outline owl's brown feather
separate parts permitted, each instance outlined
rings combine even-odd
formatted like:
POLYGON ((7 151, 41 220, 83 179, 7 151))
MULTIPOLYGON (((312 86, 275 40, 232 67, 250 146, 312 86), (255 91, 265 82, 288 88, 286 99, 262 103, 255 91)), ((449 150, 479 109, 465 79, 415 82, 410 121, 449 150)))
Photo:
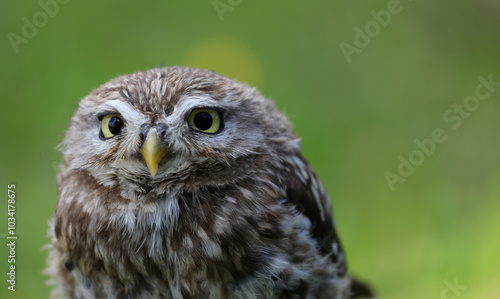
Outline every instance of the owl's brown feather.
POLYGON ((352 298, 351 285, 356 286, 348 276, 344 256, 333 222, 329 198, 323 186, 301 154, 300 145, 287 120, 272 104, 254 89, 209 71, 186 68, 173 67, 147 71, 119 77, 101 86, 81 101, 62 145, 64 157, 58 178, 59 197, 51 229, 53 249, 49 257, 49 270, 55 281, 54 297, 84 298, 352 298), (151 134, 156 134, 162 154, 157 173, 152 174, 146 164, 141 149, 151 134), (220 119, 218 124, 210 114, 201 114, 193 126, 193 113, 204 110, 217 114, 220 119), (105 123, 106 115, 119 117, 117 124, 105 123), (217 129, 203 131, 215 124, 217 129))

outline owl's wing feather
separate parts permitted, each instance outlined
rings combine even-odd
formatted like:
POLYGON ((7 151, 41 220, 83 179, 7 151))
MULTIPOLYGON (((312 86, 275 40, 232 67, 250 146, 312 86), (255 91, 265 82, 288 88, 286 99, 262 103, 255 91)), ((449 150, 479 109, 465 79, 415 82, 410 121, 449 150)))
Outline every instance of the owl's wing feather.
MULTIPOLYGON (((343 276, 347 275, 347 266, 343 250, 337 233, 335 227, 332 215, 330 199, 321 182, 311 167, 300 154, 288 160, 290 166, 286 168, 289 172, 285 177, 285 181, 287 197, 287 201, 295 206, 297 210, 308 218, 312 224, 312 237, 316 239, 323 254, 328 255, 338 268, 339 276, 343 276)), ((370 287, 363 283, 353 279, 351 285, 352 298, 374 298, 374 295, 370 287)))
POLYGON ((339 271, 341 276, 345 275, 346 271, 345 261, 343 252, 334 224, 332 216, 330 200, 322 184, 310 166, 302 156, 296 156, 288 160, 290 163, 288 169, 289 173, 285 177, 285 183, 287 191, 287 200, 296 207, 297 211, 306 216, 312 222, 312 235, 318 242, 321 252, 326 255, 329 255, 333 262, 339 265, 339 271))

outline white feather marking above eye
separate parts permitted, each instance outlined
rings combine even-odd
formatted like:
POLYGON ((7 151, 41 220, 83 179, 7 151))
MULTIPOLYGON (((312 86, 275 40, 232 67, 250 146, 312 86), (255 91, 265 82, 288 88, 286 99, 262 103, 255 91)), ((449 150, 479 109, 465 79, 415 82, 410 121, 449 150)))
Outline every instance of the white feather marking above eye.
POLYGON ((115 110, 124 117, 125 122, 142 123, 146 122, 147 118, 143 114, 138 111, 131 105, 121 100, 109 100, 104 104, 99 107, 99 110, 103 111, 103 112, 111 110, 115 110))
POLYGON ((199 107, 218 107, 220 106, 218 102, 208 97, 196 96, 183 96, 180 100, 178 105, 176 105, 171 115, 167 117, 168 125, 173 126, 179 123, 184 123, 180 122, 190 110, 199 107))

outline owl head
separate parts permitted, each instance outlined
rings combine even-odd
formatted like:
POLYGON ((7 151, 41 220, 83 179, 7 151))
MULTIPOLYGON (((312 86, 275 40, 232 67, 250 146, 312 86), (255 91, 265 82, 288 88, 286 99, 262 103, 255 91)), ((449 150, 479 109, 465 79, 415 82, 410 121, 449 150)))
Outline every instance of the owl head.
POLYGON ((108 186, 119 185, 124 190, 122 195, 147 191, 149 186, 160 192, 173 188, 195 188, 205 185, 221 185, 237 179, 241 176, 250 176, 260 167, 279 162, 279 157, 299 150, 297 140, 287 120, 275 107, 273 103, 266 99, 255 89, 210 71, 178 67, 168 67, 149 70, 119 77, 97 88, 81 101, 62 144, 66 167, 70 169, 88 170, 101 184, 108 186))

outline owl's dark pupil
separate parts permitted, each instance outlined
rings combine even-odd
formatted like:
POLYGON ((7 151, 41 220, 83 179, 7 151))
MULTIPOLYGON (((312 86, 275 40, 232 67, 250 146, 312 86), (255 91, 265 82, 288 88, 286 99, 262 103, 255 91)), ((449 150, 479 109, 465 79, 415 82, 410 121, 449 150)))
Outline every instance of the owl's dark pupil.
POLYGON ((213 120, 211 114, 206 112, 198 112, 194 117, 193 122, 197 129, 198 128, 200 130, 207 130, 212 126, 213 122, 213 120))
POLYGON ((123 125, 123 124, 122 120, 118 117, 115 116, 115 117, 110 118, 108 125, 109 129, 110 132, 115 135, 119 133, 120 132, 123 125))

